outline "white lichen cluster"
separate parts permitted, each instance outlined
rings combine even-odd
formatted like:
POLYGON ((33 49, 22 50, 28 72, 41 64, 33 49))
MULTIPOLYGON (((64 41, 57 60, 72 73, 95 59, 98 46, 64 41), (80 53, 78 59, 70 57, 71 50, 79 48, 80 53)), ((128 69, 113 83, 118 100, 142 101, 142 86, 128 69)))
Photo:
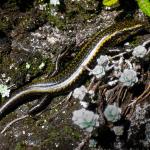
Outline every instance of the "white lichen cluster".
POLYGON ((146 103, 144 103, 144 105, 137 104, 135 107, 135 111, 133 113, 132 117, 130 118, 131 124, 132 127, 136 126, 140 127, 139 126, 144 124, 150 121, 149 117, 147 117, 147 115, 149 112, 150 108, 150 104, 146 103))
POLYGON ((32 66, 27 62, 26 63, 26 67, 25 65, 26 69, 28 69, 32 66))
POLYGON ((145 136, 145 141, 147 141, 147 145, 148 143, 150 147, 150 122, 147 122, 145 126, 145 132, 146 138, 145 136))
POLYGON ((0 93, 2 97, 9 97, 10 91, 10 89, 6 86, 8 85, 0 84, 0 93))
POLYGON ((119 136, 123 135, 124 129, 124 127, 122 126, 115 126, 114 125, 113 130, 115 134, 115 135, 119 136))
POLYGON ((43 69, 45 67, 45 63, 43 62, 39 65, 39 69, 43 69))
POLYGON ((78 125, 80 128, 84 129, 88 132, 92 132, 94 128, 99 126, 99 116, 93 112, 85 109, 83 107, 82 109, 74 111, 73 114, 72 121, 73 119, 74 124, 78 125))
POLYGON ((138 136, 137 140, 142 144, 143 144, 144 149, 149 149, 150 145, 150 120, 149 116, 150 104, 146 102, 147 103, 141 104, 143 105, 138 104, 136 105, 135 110, 130 118, 129 117, 130 123, 130 127, 128 131, 128 137, 129 141, 133 139, 133 142, 134 140, 133 138, 137 136, 137 135, 141 135, 141 132, 143 136, 142 137, 138 136))
POLYGON ((55 6, 60 4, 60 1, 58 0, 50 0, 50 4, 52 5, 56 5, 55 6))
POLYGON ((145 139, 140 141, 143 143, 143 144, 145 148, 145 149, 149 149, 150 145, 150 122, 148 121, 145 125, 145 139))
POLYGON ((40 9, 38 10, 46 10, 47 6, 47 3, 43 4, 40 4, 38 8, 40 9))
POLYGON ((10 82, 11 78, 12 77, 7 77, 5 73, 3 73, 2 72, 1 77, 0 79, 1 83, 6 83, 10 82))
POLYGON ((148 106, 144 105, 143 106, 142 108, 139 104, 137 106, 136 104, 135 115, 135 119, 138 123, 139 120, 140 122, 144 121, 146 113, 146 107, 148 106))

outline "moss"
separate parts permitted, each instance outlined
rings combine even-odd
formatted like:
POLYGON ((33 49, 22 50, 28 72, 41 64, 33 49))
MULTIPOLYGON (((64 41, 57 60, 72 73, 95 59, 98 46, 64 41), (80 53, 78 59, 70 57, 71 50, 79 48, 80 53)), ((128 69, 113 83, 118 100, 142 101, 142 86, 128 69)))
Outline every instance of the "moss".
POLYGON ((2 17, 1 15, 0 20, 0 31, 3 32, 8 32, 6 31, 12 28, 12 26, 10 20, 8 17, 2 17))
POLYGON ((19 32, 28 31, 33 31, 39 28, 39 26, 41 26, 46 22, 46 18, 45 14, 35 10, 33 10, 33 11, 26 15, 21 18, 17 27, 17 28, 19 32))
POLYGON ((25 144, 22 142, 18 142, 16 145, 15 150, 25 150, 30 149, 35 150, 39 150, 39 148, 35 146, 29 146, 25 144))
POLYGON ((31 7, 32 9, 35 0, 7 0, 4 2, 1 3, 3 4, 7 3, 7 5, 12 7, 19 8, 20 11, 23 12, 30 10, 31 7))
POLYGON ((36 76, 37 77, 32 80, 32 85, 34 83, 41 82, 43 80, 42 77, 43 74, 48 75, 50 75, 55 69, 55 64, 54 64, 48 59, 43 59, 39 62, 41 63, 38 63, 37 67, 31 67, 31 70, 30 71, 32 75, 36 76), (39 70, 39 66, 42 62, 46 64, 45 65, 44 68, 40 69, 39 70))
POLYGON ((47 65, 46 66, 46 70, 45 68, 46 72, 45 70, 46 74, 51 74, 55 69, 55 64, 54 64, 50 61, 48 59, 46 60, 45 61, 47 65))
POLYGON ((76 130, 75 130, 70 126, 65 126, 64 129, 64 133, 65 135, 69 135, 73 138, 77 140, 79 140, 81 136, 80 137, 80 133, 76 130))
POLYGON ((8 24, 4 22, 0 21, 0 30, 3 31, 7 29, 8 28, 8 24))
POLYGON ((135 36, 137 37, 133 37, 132 42, 131 40, 130 45, 132 45, 134 47, 138 45, 139 45, 140 41, 141 41, 141 37, 139 36, 135 36))
POLYGON ((16 6, 17 0, 7 0, 1 3, 3 4, 7 3, 8 6, 11 6, 16 8, 16 6))
POLYGON ((55 65, 47 58, 43 58, 40 53, 30 54, 32 55, 28 56, 24 53, 22 53, 22 54, 18 51, 13 52, 16 53, 13 57, 13 61, 9 56, 3 56, 0 64, 1 71, 6 74, 7 74, 7 76, 11 77, 11 82, 17 85, 18 86, 24 85, 25 83, 30 82, 34 79, 36 78, 35 82, 41 81, 41 76, 44 74, 50 74, 54 68, 55 65), (44 63, 45 65, 44 67, 40 69, 39 66, 42 64, 40 63, 44 63), (27 62, 30 66, 30 68, 26 68, 26 64, 27 62), (15 68, 11 69, 9 69, 13 63, 15 68), (18 56, 20 57, 18 60, 18 56), (28 74, 29 76, 26 75, 28 74), (21 59, 22 58, 24 59, 21 59))
POLYGON ((97 5, 94 4, 98 4, 94 1, 90 2, 91 1, 87 2, 85 2, 81 1, 83 2, 71 3, 68 2, 67 7, 68 8, 66 14, 67 21, 72 22, 74 19, 75 23, 77 20, 80 20, 80 22, 84 22, 90 19, 94 16, 95 16, 96 8, 97 5))
POLYGON ((59 13, 58 6, 57 8, 53 7, 49 4, 48 4, 46 8, 45 13, 42 15, 45 15, 47 17, 47 21, 51 24, 59 28, 59 29, 63 29, 65 26, 65 19, 62 19, 61 16, 63 14, 59 13), (56 11, 57 15, 55 15, 54 16, 53 11, 56 11))
POLYGON ((19 142, 19 143, 16 144, 15 150, 26 150, 26 148, 24 144, 19 142))
POLYGON ((39 67, 42 62, 45 63, 46 63, 46 60, 43 59, 41 55, 37 53, 38 54, 35 54, 31 56, 18 66, 18 68, 17 72, 21 72, 22 76, 24 74, 30 74, 31 78, 30 76, 31 79, 30 80, 34 78, 39 76, 39 75, 43 74, 43 70, 45 70, 45 67, 44 67, 41 69, 39 69, 39 67), (30 66, 30 68, 26 68, 26 64, 27 62, 30 66))
POLYGON ((61 6, 52 6, 48 3, 44 14, 43 12, 43 14, 47 19, 48 22, 53 25, 62 30, 66 28, 67 24, 74 22, 77 22, 77 20, 80 20, 80 22, 84 22, 90 19, 96 15, 95 12, 98 10, 96 10, 98 3, 97 1, 88 1, 78 2, 66 1, 62 6, 66 8, 63 10, 62 10, 61 6), (53 14, 53 11, 56 12, 56 15, 53 14), (63 15, 63 19, 62 17, 63 15))
POLYGON ((61 19, 59 17, 50 15, 49 17, 48 15, 48 22, 49 22, 53 25, 58 27, 60 29, 64 29, 65 25, 65 22, 61 19))
POLYGON ((17 0, 16 3, 16 4, 19 8, 21 12, 29 11, 33 6, 34 2, 34 0, 17 0))
POLYGON ((3 96, 0 95, 0 104, 2 101, 3 103, 5 99, 1 97, 3 96))
POLYGON ((80 136, 80 133, 78 131, 74 131, 71 126, 65 125, 63 125, 63 129, 61 128, 57 128, 51 127, 51 131, 50 129, 51 132, 48 133, 48 137, 44 140, 43 141, 40 145, 42 147, 48 147, 52 148, 52 147, 56 148, 55 145, 55 143, 59 143, 61 147, 65 147, 66 143, 68 148, 69 146, 67 145, 71 145, 72 142, 76 140, 79 140, 80 136), (70 141, 69 143, 67 142, 70 141))

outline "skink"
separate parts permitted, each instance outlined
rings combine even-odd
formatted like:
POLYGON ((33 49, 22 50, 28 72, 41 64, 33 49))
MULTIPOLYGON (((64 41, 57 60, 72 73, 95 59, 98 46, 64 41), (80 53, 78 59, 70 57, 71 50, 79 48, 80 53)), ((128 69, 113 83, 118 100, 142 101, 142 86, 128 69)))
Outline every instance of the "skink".
POLYGON ((85 66, 89 67, 96 59, 100 54, 105 47, 113 46, 128 38, 129 36, 134 34, 143 29, 145 25, 146 24, 134 21, 130 21, 126 22, 118 23, 110 27, 103 31, 99 31, 97 32, 83 44, 80 50, 76 55, 75 57, 65 69, 53 77, 46 81, 28 86, 24 88, 11 97, 0 109, 0 119, 1 119, 21 105, 29 101, 35 100, 34 96, 38 96, 43 94, 41 93, 46 93, 53 97, 55 97, 68 92, 74 89, 76 86, 81 84, 81 79, 84 78, 84 75, 87 75, 87 70, 85 70, 83 66, 85 66))

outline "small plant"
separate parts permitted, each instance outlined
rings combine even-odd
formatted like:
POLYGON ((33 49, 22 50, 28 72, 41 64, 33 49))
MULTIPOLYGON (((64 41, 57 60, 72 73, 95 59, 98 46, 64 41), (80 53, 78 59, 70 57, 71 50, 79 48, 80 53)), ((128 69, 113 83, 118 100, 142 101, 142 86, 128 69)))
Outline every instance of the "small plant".
POLYGON ((96 65, 94 69, 90 71, 89 75, 95 75, 97 79, 98 79, 102 78, 105 74, 105 70, 103 66, 97 65, 96 65))
POLYGON ((141 45, 140 45, 136 47, 135 47, 133 51, 132 55, 136 57, 143 58, 147 53, 147 51, 145 47, 141 45))
POLYGON ((101 66, 105 67, 110 63, 109 58, 107 55, 101 55, 100 58, 97 59, 98 66, 99 65, 103 65, 101 66))
MULTIPOLYGON (((150 1, 148 0, 136 0, 139 7, 145 15, 150 16, 150 1)), ((103 5, 107 7, 112 7, 119 4, 119 0, 103 0, 103 5)))
POLYGON ((132 86, 137 82, 138 82, 137 74, 136 71, 135 71, 131 69, 125 69, 121 75, 121 78, 120 76, 119 81, 125 86, 132 86))
POLYGON ((74 124, 78 125, 80 128, 84 129, 88 132, 92 132, 94 128, 94 127, 98 127, 99 125, 99 116, 91 111, 85 110, 87 109, 82 108, 82 109, 74 111, 73 114, 72 121, 73 119, 74 124))
POLYGON ((86 90, 85 86, 82 85, 81 87, 75 89, 73 93, 73 97, 79 99, 79 100, 83 100, 87 92, 87 88, 86 90))
POLYGON ((138 5, 140 9, 141 9, 143 13, 150 17, 150 1, 148 0, 137 0, 138 5))
POLYGON ((118 121, 121 117, 121 109, 119 107, 118 108, 114 102, 114 105, 108 105, 105 110, 104 113, 104 115, 108 121, 113 122, 114 122, 118 121))

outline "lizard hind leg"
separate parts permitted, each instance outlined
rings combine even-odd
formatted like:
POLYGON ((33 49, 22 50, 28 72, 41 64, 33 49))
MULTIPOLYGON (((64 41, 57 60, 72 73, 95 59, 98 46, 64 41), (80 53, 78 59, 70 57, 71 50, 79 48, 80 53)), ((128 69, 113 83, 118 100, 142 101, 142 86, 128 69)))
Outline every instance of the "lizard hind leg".
POLYGON ((49 107, 47 106, 51 103, 52 97, 48 94, 46 94, 43 96, 42 97, 40 100, 39 104, 38 104, 30 109, 28 113, 29 115, 34 116, 42 111, 47 107, 49 107))

